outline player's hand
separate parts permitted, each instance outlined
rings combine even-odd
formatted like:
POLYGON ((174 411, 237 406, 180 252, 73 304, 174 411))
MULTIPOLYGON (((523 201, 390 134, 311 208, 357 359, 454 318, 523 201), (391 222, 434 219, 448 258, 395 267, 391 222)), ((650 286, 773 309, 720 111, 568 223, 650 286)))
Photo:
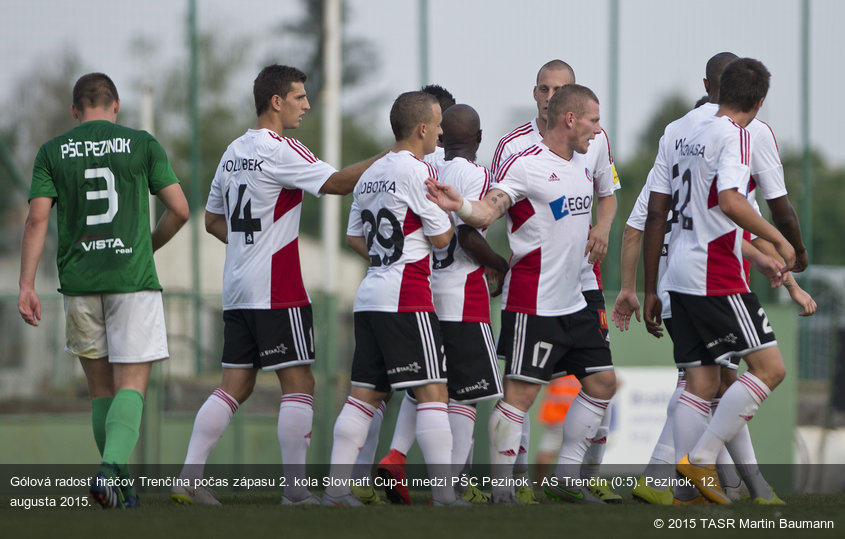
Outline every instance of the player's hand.
POLYGON ((817 311, 817 304, 809 294, 805 291, 793 280, 791 282, 791 286, 786 286, 792 300, 802 308, 802 312, 799 313, 799 316, 811 316, 817 311))
POLYGON ((609 228, 607 231, 602 227, 597 225, 592 227, 589 232, 587 245, 585 249, 584 255, 589 254, 588 262, 591 264, 602 261, 607 253, 609 238, 609 228))
POLYGON ((804 271, 809 264, 808 255, 806 248, 805 248, 799 253, 796 252, 796 260, 794 265, 790 271, 796 273, 804 271))
POLYGON ((18 303, 19 312, 26 323, 37 327, 41 317, 41 308, 40 299, 34 289, 30 288, 25 288, 20 291, 18 303))
POLYGON ((461 206, 463 202, 463 197, 454 186, 442 183, 433 178, 429 178, 425 181, 427 189, 426 197, 443 209, 447 211, 457 211, 461 206))
POLYGON ((776 249, 778 253, 784 261, 784 266, 782 273, 786 273, 788 269, 794 267, 796 263, 796 254, 792 245, 785 240, 775 244, 776 249))
POLYGON ((751 259, 752 266, 770 280, 771 288, 775 288, 784 284, 786 277, 786 267, 778 261, 771 257, 761 253, 751 259))
POLYGON ((662 318, 662 302, 656 294, 652 294, 646 293, 644 300, 644 305, 643 312, 647 331, 657 338, 663 337, 662 318))
POLYGON ((630 290, 622 290, 618 295, 611 313, 611 318, 614 322, 616 326, 620 331, 624 331, 628 329, 632 313, 636 316, 637 321, 641 321, 640 308, 640 303, 635 292, 630 290))
POLYGON ((496 268, 485 266, 484 268, 484 272, 488 287, 489 292, 491 297, 497 297, 502 293, 502 289, 506 273, 508 272, 506 267, 504 272, 496 268))

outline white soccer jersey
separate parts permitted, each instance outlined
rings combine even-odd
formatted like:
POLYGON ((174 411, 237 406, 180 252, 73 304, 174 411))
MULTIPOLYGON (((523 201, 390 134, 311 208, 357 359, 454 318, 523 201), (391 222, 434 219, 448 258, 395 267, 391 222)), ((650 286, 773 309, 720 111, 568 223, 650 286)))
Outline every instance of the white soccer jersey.
POLYGON ((448 214, 426 198, 425 180, 430 177, 437 179, 436 170, 407 151, 387 153, 366 170, 356 185, 347 232, 349 236, 365 237, 370 257, 370 267, 357 292, 354 303, 354 311, 405 312, 434 312, 429 278, 431 271, 431 244, 426 236, 436 236, 447 232, 451 226, 448 214))
MULTIPOLYGON (((611 196, 621 186, 613 163, 610 143, 606 133, 603 129, 590 143, 585 157, 593 177, 595 194, 599 197, 611 196)), ((535 119, 518 127, 500 139, 494 154, 492 169, 495 177, 499 180, 499 170, 508 157, 542 141, 535 119)), ((581 275, 583 291, 602 289, 600 265, 598 263, 592 264, 588 263, 589 253, 584 257, 581 275)))
POLYGON ((672 131, 667 127, 655 166, 656 173, 660 161, 660 172, 654 175, 653 191, 671 195, 673 199, 672 213, 667 225, 672 227, 668 251, 668 266, 664 278, 666 290, 701 296, 718 296, 749 292, 741 254, 742 231, 718 207, 718 195, 721 191, 735 188, 743 195, 747 195, 750 175, 751 146, 749 133, 726 116, 716 117, 696 109, 672 124, 672 131))
POLYGON ((317 196, 321 187, 335 171, 333 167, 319 160, 300 142, 265 129, 251 129, 229 145, 221 160, 213 180, 206 208, 210 213, 225 215, 228 229, 223 281, 223 309, 279 309, 306 305, 311 302, 302 280, 298 246, 298 238, 303 190, 317 196))
POLYGON ((435 146, 434 152, 427 154, 423 157, 423 161, 432 165, 439 167, 445 159, 445 151, 443 147, 439 146, 435 146))
MULTIPOLYGON (((435 310, 440 321, 490 322, 489 294, 484 273, 484 268, 475 262, 465 250, 458 243, 456 234, 447 248, 433 250, 433 259, 431 281, 435 310)), ((448 161, 442 161, 438 169, 439 182, 452 185, 468 200, 474 201, 481 200, 487 192, 492 180, 492 174, 486 168, 460 157, 456 157, 448 161)), ((457 215, 453 214, 456 228, 463 223, 457 215)), ((478 231, 485 237, 486 229, 478 231)))
POLYGON ((510 158, 502 164, 500 181, 491 188, 503 190, 511 199, 512 205, 508 212, 507 232, 512 254, 509 271, 503 289, 503 308, 508 311, 545 316, 556 316, 570 314, 587 307, 581 289, 581 268, 589 231, 594 194, 592 177, 583 154, 574 153, 571 160, 565 160, 540 143, 510 158))

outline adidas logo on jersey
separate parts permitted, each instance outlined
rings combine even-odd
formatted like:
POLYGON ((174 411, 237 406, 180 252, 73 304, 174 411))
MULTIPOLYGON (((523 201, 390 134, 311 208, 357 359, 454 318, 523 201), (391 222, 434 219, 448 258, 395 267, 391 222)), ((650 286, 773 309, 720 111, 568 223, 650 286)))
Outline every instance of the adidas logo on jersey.
POLYGON ((548 179, 548 181, 552 182, 553 181, 560 181, 556 174, 554 173, 552 173, 548 179))

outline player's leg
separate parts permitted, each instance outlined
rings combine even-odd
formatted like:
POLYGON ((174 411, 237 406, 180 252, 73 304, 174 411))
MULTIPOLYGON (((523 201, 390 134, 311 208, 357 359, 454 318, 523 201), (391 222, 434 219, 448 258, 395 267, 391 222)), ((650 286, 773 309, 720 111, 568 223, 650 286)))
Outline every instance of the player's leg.
POLYGON ((283 503, 302 503, 310 499, 315 505, 320 501, 312 496, 305 485, 307 476, 306 467, 307 452, 310 445, 313 419, 313 404, 314 380, 310 365, 286 367, 276 372, 279 377, 282 393, 277 426, 277 435, 280 445, 285 481, 283 503))
POLYGON ((106 434, 105 424, 107 415, 114 396, 114 377, 111 365, 106 357, 94 359, 79 356, 79 360, 86 378, 92 410, 92 428, 96 444, 101 457, 105 446, 106 434))
POLYGON ((490 445, 491 476, 499 483, 492 488, 493 503, 502 504, 523 503, 515 497, 514 488, 508 483, 514 475, 513 469, 518 453, 524 421, 531 421, 527 413, 543 386, 540 382, 531 382, 515 378, 504 379, 504 396, 495 406, 489 418, 488 429, 490 445))
MULTIPOLYGON (((377 466, 377 473, 387 481, 395 482, 399 485, 407 484, 406 463, 406 456, 416 439, 417 417, 417 401, 413 394, 413 390, 409 388, 402 399, 395 424, 389 452, 379 462, 377 466)), ((410 504, 411 500, 409 492, 404 488, 399 488, 395 496, 390 498, 393 503, 410 504)))
POLYGON ((371 421, 368 431, 366 441, 360 450, 353 467, 352 478, 359 481, 360 485, 353 484, 351 490, 357 499, 366 505, 381 505, 385 504, 378 494, 374 487, 372 474, 374 461, 379 443, 380 431, 383 422, 386 405, 386 401, 379 405, 371 421))

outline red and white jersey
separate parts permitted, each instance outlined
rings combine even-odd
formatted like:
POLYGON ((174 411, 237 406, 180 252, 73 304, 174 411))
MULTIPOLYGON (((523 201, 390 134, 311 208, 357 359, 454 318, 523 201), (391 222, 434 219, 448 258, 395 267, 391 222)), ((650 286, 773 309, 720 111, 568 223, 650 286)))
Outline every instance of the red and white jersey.
POLYGON ((366 170, 356 186, 346 235, 364 237, 369 251, 370 267, 357 292, 353 311, 408 312, 434 312, 430 282, 432 246, 427 237, 446 233, 452 226, 447 213, 426 198, 425 180, 430 177, 438 178, 436 170, 407 151, 387 153, 366 170))
MULTIPOLYGON (((590 143, 585 157, 593 177, 595 193, 597 197, 604 197, 612 195, 615 191, 621 187, 613 162, 610 144, 606 133, 603 129, 590 143)), ((537 127, 536 118, 518 127, 500 139, 494 154, 492 168, 495 178, 500 179, 499 171, 502 165, 510 156, 520 152, 531 146, 541 142, 542 138, 537 127)), ((582 280, 582 290, 602 290, 600 265, 588 263, 589 254, 584 257, 581 276, 582 280)))
POLYGON ((311 302, 302 280, 298 243, 301 207, 303 190, 320 197, 319 189, 336 170, 328 164, 319 160, 300 142, 266 129, 251 129, 230 144, 223 156, 213 179, 206 207, 208 212, 225 216, 228 230, 223 280, 222 309, 280 309, 306 305, 311 302))
POLYGON ((751 148, 750 133, 725 116, 717 117, 705 111, 698 112, 701 106, 667 127, 659 149, 652 190, 673 196, 672 214, 667 224, 671 234, 668 249, 668 267, 664 277, 666 290, 701 296, 718 296, 749 292, 741 254, 742 230, 720 210, 718 203, 719 191, 736 188, 740 194, 747 196, 750 176, 751 148), (660 173, 656 172, 660 161, 660 173))
MULTIPOLYGON (((441 321, 478 322, 490 323, 489 295, 483 267, 476 263, 472 258, 460 245, 455 235, 447 248, 433 250, 431 283, 436 314, 441 321)), ((468 200, 473 201, 481 200, 487 192, 492 180, 492 174, 484 167, 458 156, 448 161, 441 161, 438 168, 439 182, 452 185, 468 200)), ((453 212, 455 227, 465 223, 453 212)), ((478 229, 482 236, 486 236, 486 229, 478 229)))
POLYGON ((445 151, 443 147, 439 146, 435 146, 434 151, 428 154, 424 155, 423 161, 436 167, 437 169, 445 160, 445 151))
POLYGON ((511 198, 512 205, 508 212, 507 232, 512 255, 503 291, 503 310, 545 316, 556 316, 570 314, 587 307, 581 289, 581 268, 589 231, 594 190, 592 175, 583 154, 574 153, 571 160, 563 159, 541 143, 507 159, 501 167, 499 181, 491 188, 501 190, 511 198))

